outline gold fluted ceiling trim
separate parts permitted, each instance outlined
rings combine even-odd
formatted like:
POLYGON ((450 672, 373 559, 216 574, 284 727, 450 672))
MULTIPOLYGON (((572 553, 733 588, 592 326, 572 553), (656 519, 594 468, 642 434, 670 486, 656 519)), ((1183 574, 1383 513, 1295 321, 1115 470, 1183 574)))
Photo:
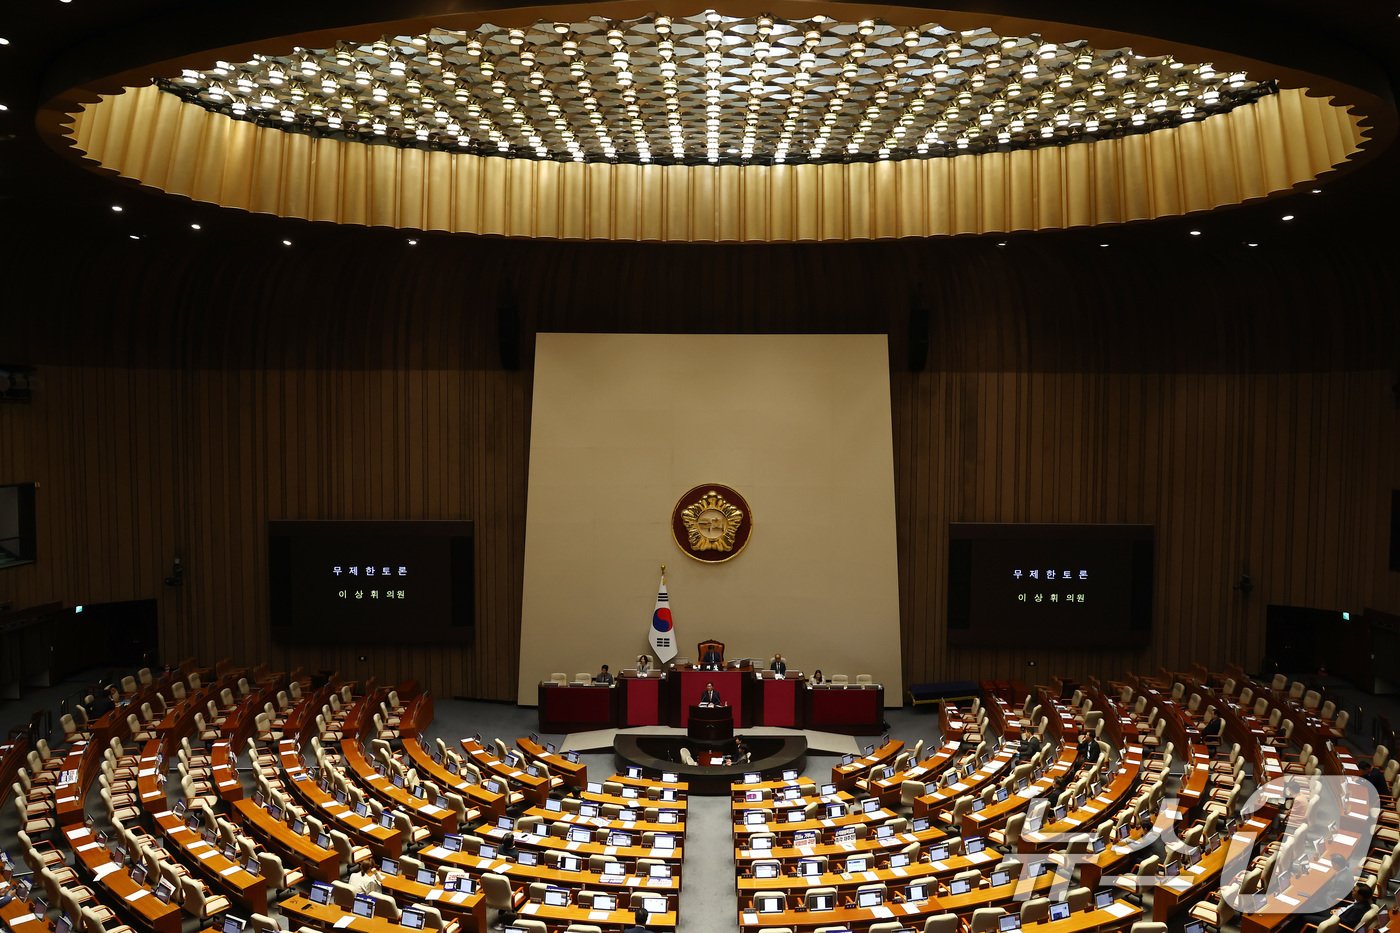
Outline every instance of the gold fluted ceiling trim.
POLYGON ((164 192, 247 211, 314 221, 514 237, 675 242, 847 241, 1039 230, 1122 223, 1186 214, 1256 199, 1312 181, 1356 155, 1364 139, 1360 120, 1331 100, 1290 88, 1228 113, 1152 133, 1058 147, 895 162, 776 166, 647 165, 537 161, 396 148, 294 134, 230 119, 148 86, 105 97, 75 114, 68 133, 75 148, 103 169, 164 192))

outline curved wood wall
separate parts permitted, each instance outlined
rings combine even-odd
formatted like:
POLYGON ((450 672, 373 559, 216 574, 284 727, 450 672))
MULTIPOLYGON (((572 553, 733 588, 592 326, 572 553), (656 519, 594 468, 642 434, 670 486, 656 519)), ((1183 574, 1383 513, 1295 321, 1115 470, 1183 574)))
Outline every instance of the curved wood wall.
POLYGON ((410 252, 400 237, 332 236, 288 250, 238 238, 135 243, 76 235, 63 251, 41 236, 11 255, 34 279, 61 281, 63 300, 13 317, 9 350, 39 368, 34 403, 0 406, 0 482, 40 481, 40 561, 0 573, 0 602, 158 600, 165 654, 340 669, 345 675, 417 673, 437 695, 515 698, 531 392, 529 333, 537 330, 890 331, 904 674, 909 683, 945 678, 1073 675, 1258 658, 1267 603, 1400 610, 1400 576, 1384 570, 1390 489, 1400 487, 1400 412, 1391 391, 1398 325, 1387 301, 1398 285, 1375 251, 1309 237, 1250 259, 1210 244, 1191 250, 1008 247, 640 247, 428 240, 410 252), (1152 521, 1160 530, 1154 650, 1106 654, 946 651, 942 642, 945 525, 950 521, 1152 521), (265 522, 271 518, 391 518, 474 518, 481 562, 476 645, 460 649, 272 648, 266 629, 265 522), (526 338, 522 370, 500 368, 496 298, 516 295, 526 338), (929 371, 908 369, 909 292, 930 303, 929 371), (188 566, 182 589, 161 584, 178 549, 188 566), (1246 560, 1257 588, 1246 601, 1230 588, 1246 560))

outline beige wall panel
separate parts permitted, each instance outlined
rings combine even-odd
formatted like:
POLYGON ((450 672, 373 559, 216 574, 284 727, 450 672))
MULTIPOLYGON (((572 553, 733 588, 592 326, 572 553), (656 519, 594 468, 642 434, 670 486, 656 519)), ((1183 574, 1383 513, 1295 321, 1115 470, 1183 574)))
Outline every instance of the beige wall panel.
POLYGON ((665 564, 682 656, 694 656, 694 642, 710 636, 726 641, 731 658, 786 653, 798 668, 873 674, 886 685, 888 702, 899 704, 901 688, 897 565, 887 339, 881 335, 618 335, 550 333, 538 335, 532 417, 518 701, 534 704, 536 681, 554 671, 592 670, 605 661, 616 669, 644 650, 660 564, 665 564), (723 482, 745 495, 753 511, 753 530, 748 549, 727 563, 705 565, 682 554, 670 536, 670 513, 681 493, 706 482, 723 482))

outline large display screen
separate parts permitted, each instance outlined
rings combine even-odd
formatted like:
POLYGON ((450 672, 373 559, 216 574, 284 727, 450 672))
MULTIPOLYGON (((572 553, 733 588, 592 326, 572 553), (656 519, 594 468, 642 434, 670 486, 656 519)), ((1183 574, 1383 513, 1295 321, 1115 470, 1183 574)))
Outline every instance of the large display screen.
POLYGON ((474 626, 474 541, 471 521, 278 521, 269 523, 269 581, 271 630, 275 640, 418 643, 469 639, 474 626))
POLYGON ((948 643, 957 645, 1004 646, 1010 644, 1072 647, 1082 649, 1140 646, 1151 640, 1154 527, 1137 525, 969 524, 950 525, 948 595, 948 643))

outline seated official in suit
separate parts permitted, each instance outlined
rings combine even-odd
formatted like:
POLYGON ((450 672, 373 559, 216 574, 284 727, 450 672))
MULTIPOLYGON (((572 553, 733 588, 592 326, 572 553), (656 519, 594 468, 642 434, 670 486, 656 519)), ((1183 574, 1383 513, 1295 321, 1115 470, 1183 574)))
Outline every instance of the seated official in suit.
POLYGON ((651 660, 650 655, 638 655, 636 663, 636 670, 638 674, 644 676, 650 673, 651 669, 651 660))
POLYGON ((614 678, 609 669, 609 665, 603 663, 599 673, 594 676, 593 680, 595 684, 601 684, 610 685, 614 683, 614 678))
POLYGON ((702 693, 699 701, 701 704, 720 705, 722 701, 720 694, 714 687, 713 682, 708 682, 705 689, 702 693))
POLYGON ((784 676, 786 673, 787 667, 786 663, 781 654, 775 654, 770 664, 770 670, 777 675, 784 676))
POLYGON ((1200 728, 1200 734, 1205 744, 1218 744, 1221 738, 1223 727, 1223 720, 1215 714, 1213 710, 1208 710, 1206 717, 1200 728))
POLYGON ((1019 745, 1017 752, 1017 760, 1021 762, 1030 761, 1041 748, 1041 741, 1037 733, 1031 733, 1021 739, 1019 745))
POLYGON ((718 648, 713 646, 706 648, 701 660, 702 667, 709 669, 717 669, 722 663, 722 657, 718 648))
POLYGON ((636 908, 634 912, 635 922, 632 926, 625 928, 624 933, 647 933, 647 926, 649 919, 649 913, 643 908, 636 908))
POLYGON ((1097 741, 1091 733, 1084 733, 1080 738, 1076 747, 1076 764, 1092 763, 1100 757, 1101 750, 1097 741))

